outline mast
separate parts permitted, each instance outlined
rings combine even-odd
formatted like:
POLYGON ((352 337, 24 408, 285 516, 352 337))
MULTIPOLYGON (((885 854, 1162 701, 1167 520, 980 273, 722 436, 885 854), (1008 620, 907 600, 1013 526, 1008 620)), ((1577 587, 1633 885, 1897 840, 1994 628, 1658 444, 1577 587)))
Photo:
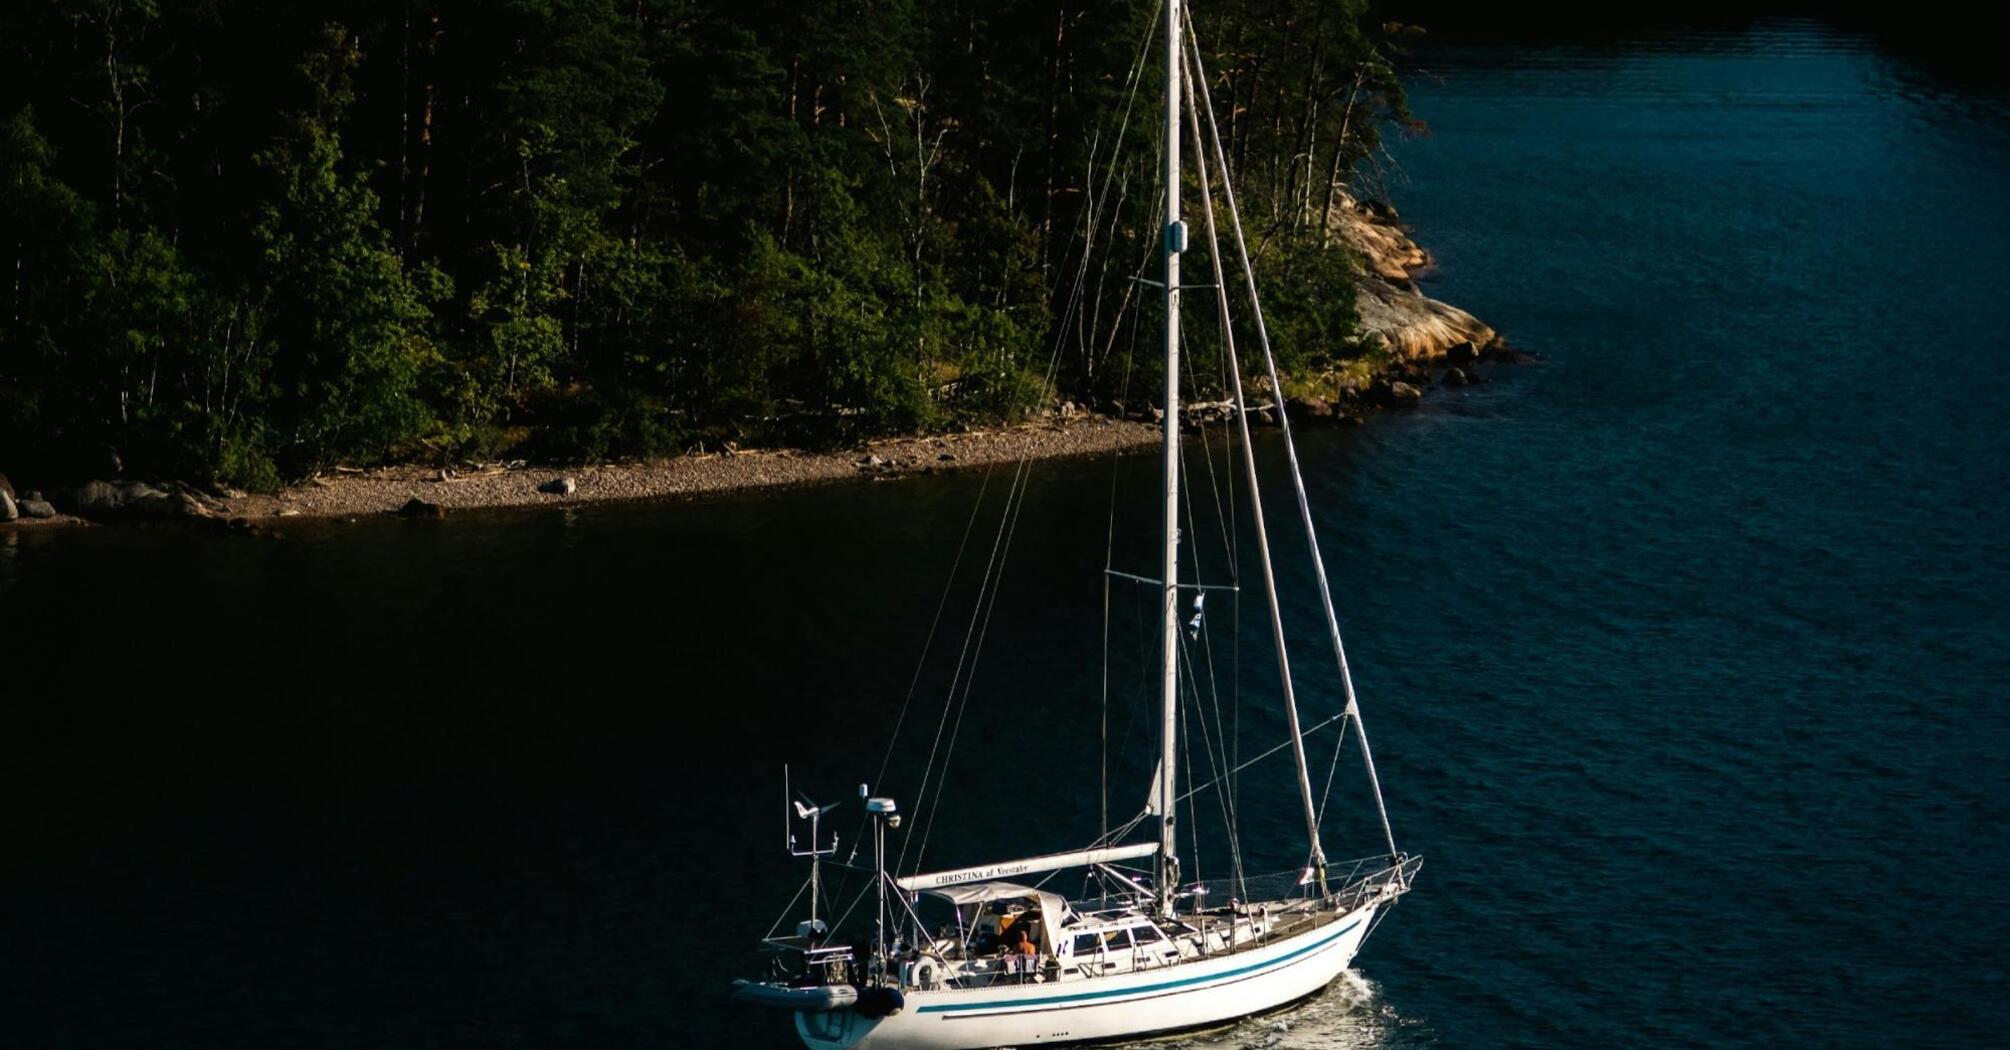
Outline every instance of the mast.
POLYGON ((1179 364, 1180 252, 1185 248, 1185 227, 1180 218, 1180 122, 1182 47, 1181 0, 1167 0, 1165 54, 1166 85, 1165 104, 1165 224, 1163 240, 1165 308, 1163 455, 1162 517, 1163 545, 1161 574, 1162 698, 1160 782, 1157 795, 1164 803, 1160 811, 1159 912, 1169 917, 1173 911, 1179 866, 1176 854, 1176 769, 1179 695, 1178 690, 1178 502, 1180 435, 1179 364))

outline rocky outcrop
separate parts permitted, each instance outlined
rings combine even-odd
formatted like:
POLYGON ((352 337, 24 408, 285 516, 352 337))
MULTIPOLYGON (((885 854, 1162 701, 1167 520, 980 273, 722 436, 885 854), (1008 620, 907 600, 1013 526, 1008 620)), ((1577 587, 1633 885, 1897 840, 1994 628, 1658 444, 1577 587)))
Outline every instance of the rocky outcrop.
POLYGON ((1462 343, 1482 348, 1499 340, 1496 331, 1465 311, 1421 294, 1413 277, 1433 263, 1429 254, 1411 238, 1392 207, 1378 201, 1358 201, 1349 196, 1331 219, 1333 232, 1362 255, 1365 269, 1357 287, 1357 308, 1363 332, 1385 345, 1398 360, 1433 360, 1462 343))
POLYGON ((1361 201, 1343 194, 1342 205, 1333 220, 1334 229, 1346 243, 1362 255, 1369 275, 1399 284, 1410 283, 1415 273, 1431 265, 1432 260, 1428 253, 1411 238, 1392 207, 1381 201, 1361 201))
POLYGON ((1375 276, 1363 277, 1356 299, 1362 330, 1386 346, 1400 360, 1425 360, 1439 358, 1452 346, 1462 343, 1485 345, 1497 339, 1497 332, 1465 311, 1375 276))
POLYGON ((53 519, 59 516, 57 510, 44 499, 41 492, 34 490, 16 490, 6 474, 0 474, 0 523, 53 519))
POLYGON ((80 485, 71 493, 70 506, 76 515, 93 521, 135 523, 204 520, 215 517, 223 511, 222 504, 213 498, 187 486, 172 483, 152 484, 141 481, 114 482, 95 480, 80 485))

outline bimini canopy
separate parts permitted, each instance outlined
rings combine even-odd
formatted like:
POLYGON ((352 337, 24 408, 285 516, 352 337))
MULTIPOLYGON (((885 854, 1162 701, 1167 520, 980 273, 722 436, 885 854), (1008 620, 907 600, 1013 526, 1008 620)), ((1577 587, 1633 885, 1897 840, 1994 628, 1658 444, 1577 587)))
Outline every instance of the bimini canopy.
POLYGON ((1056 907, 1061 906, 1062 898, 1056 894, 1009 882, 984 882, 933 888, 921 891, 929 895, 948 900, 957 905, 978 904, 1004 899, 1038 899, 1044 907, 1050 898, 1056 907))
POLYGON ((1069 914, 1064 898, 1057 894, 1009 882, 981 882, 927 889, 920 892, 949 901, 956 906, 979 905, 1000 900, 1025 900, 1035 902, 1040 913, 1040 949, 1045 952, 1053 952, 1056 934, 1065 924, 1069 914))

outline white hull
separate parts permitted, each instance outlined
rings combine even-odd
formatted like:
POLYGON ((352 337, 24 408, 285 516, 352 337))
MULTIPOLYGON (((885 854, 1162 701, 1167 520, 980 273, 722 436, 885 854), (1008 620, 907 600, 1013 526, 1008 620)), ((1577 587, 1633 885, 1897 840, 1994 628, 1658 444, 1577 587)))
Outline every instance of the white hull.
POLYGON ((1325 988, 1348 966, 1372 925, 1378 904, 1367 904, 1338 919, 1254 949, 1132 973, 1073 981, 905 993, 907 1006, 900 1013, 874 1021, 849 1010, 795 1015, 797 1031, 811 1050, 953 1050, 1110 1040, 1219 1024, 1285 1005, 1325 988))

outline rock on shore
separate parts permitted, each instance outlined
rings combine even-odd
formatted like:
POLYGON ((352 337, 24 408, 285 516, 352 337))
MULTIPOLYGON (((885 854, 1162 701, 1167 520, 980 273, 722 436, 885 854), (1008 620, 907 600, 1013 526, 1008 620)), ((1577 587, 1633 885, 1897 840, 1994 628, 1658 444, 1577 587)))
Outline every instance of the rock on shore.
POLYGON ((1413 240, 1392 208, 1381 202, 1357 200, 1347 197, 1332 219, 1334 232, 1363 256, 1366 271, 1357 283, 1357 309, 1363 330, 1386 345, 1400 361, 1433 360, 1462 342, 1480 348, 1496 342, 1499 336, 1492 328, 1465 311, 1421 294, 1413 277, 1432 264, 1431 255, 1413 240))
POLYGON ((134 523, 209 519, 221 515, 226 509, 222 501, 187 486, 174 483, 151 484, 143 481, 112 482, 94 479, 79 486, 72 492, 68 505, 77 516, 93 521, 134 523))

